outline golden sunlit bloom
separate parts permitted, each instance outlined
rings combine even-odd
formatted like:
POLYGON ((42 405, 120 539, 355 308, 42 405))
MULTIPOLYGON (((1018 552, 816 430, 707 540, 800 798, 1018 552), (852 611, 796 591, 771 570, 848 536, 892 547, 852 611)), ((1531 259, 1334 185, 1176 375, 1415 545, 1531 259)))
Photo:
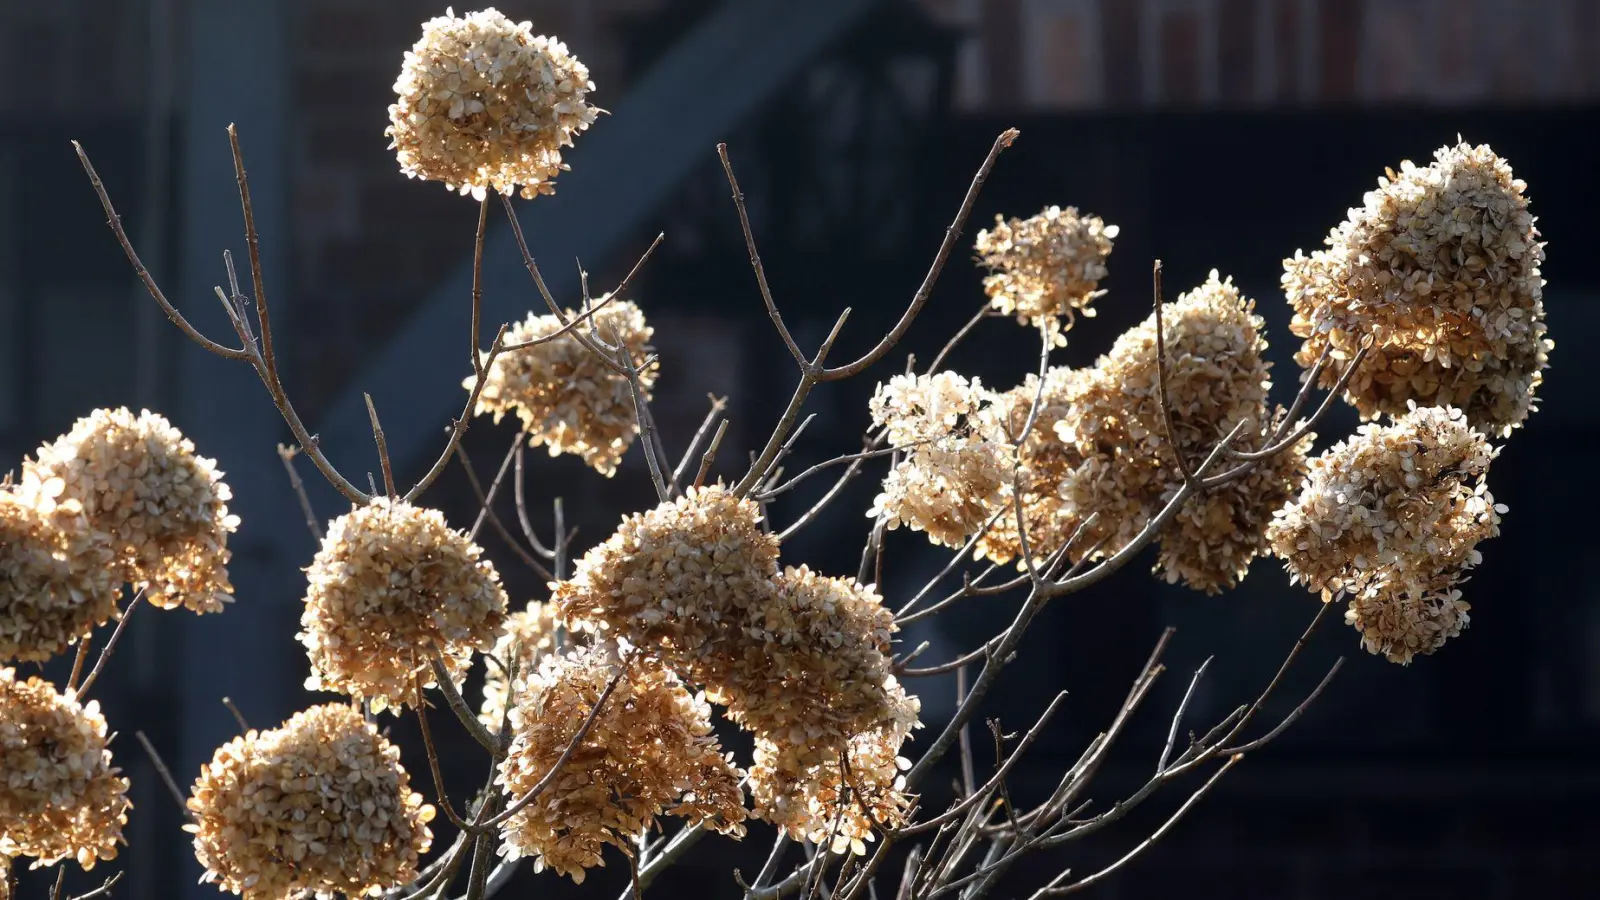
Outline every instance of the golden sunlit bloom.
POLYGON ((1116 225, 1106 225, 1098 216, 1080 215, 1076 208, 1052 206, 1027 219, 997 217, 994 228, 977 233, 976 248, 980 262, 992 271, 983 282, 992 307, 1002 313, 1015 316, 1021 324, 1047 323, 1056 346, 1065 346, 1064 331, 1071 328, 1076 312, 1091 318, 1096 312, 1089 304, 1105 292, 1096 288, 1107 273, 1106 262, 1119 231, 1116 225))
POLYGON ((73 860, 86 871, 98 861, 114 859, 123 840, 122 829, 127 820, 129 782, 112 763, 105 720, 94 700, 81 705, 72 693, 63 694, 37 676, 18 681, 14 669, 0 667, 0 797, 0 857, 34 856, 33 868, 52 865, 61 860, 73 860))
POLYGON ((553 179, 565 168, 561 151, 592 124, 600 110, 587 102, 586 95, 594 89, 587 69, 555 38, 534 35, 528 22, 514 23, 492 7, 457 18, 451 10, 423 24, 423 35, 406 55, 394 88, 399 98, 389 109, 390 124, 384 133, 391 138, 403 173, 410 177, 443 182, 446 187, 483 199, 489 190, 508 195, 520 185, 524 198, 554 192, 553 179))
POLYGON ((1333 358, 1321 377, 1322 386, 1331 388, 1364 340, 1372 348, 1348 384, 1345 397, 1365 418, 1405 415, 1408 403, 1461 407, 1469 423, 1503 438, 1536 408, 1534 396, 1554 343, 1547 339, 1540 270, 1545 252, 1521 182, 1513 177, 1509 164, 1487 147, 1462 144, 1437 150, 1434 163, 1421 168, 1406 160, 1398 173, 1391 169, 1326 239, 1327 248, 1284 260, 1283 288, 1295 311, 1291 330, 1306 341, 1295 358, 1309 368, 1331 345, 1333 358))
MULTIPOLYGON (((603 475, 611 476, 639 431, 635 406, 627 376, 610 367, 569 330, 544 343, 500 354, 491 366, 474 412, 478 415, 491 415, 497 423, 508 413, 515 413, 527 433, 530 446, 546 445, 551 455, 574 454, 603 475)), ((594 313, 591 321, 595 332, 610 347, 625 347, 638 371, 644 401, 648 401, 660 367, 646 364, 653 348, 648 344, 653 334, 638 306, 628 301, 611 301, 594 313)), ((555 315, 533 316, 508 330, 504 341, 509 346, 557 334, 564 326, 555 315)), ((475 383, 475 375, 462 383, 469 392, 475 383)), ((589 335, 590 321, 575 326, 589 335)), ((578 313, 568 310, 565 315, 570 323, 578 313)))
POLYGON ((555 603, 532 601, 524 610, 513 613, 506 617, 505 630, 490 653, 499 664, 489 663, 486 668, 479 719, 488 729, 498 730, 502 723, 510 685, 507 668, 514 664, 520 673, 530 673, 536 670, 539 660, 558 651, 560 645, 558 640, 559 620, 555 603))
POLYGON ((589 731, 547 789, 503 824, 500 853, 510 858, 535 856, 535 870, 551 869, 581 884, 588 868, 603 864, 601 852, 606 843, 633 854, 632 838, 654 828, 661 814, 683 817, 690 826, 703 823, 724 834, 743 836, 746 814, 739 782, 741 775, 712 732, 710 708, 702 696, 693 695, 668 669, 648 658, 620 661, 613 646, 594 646, 543 659, 537 672, 519 680, 510 720, 513 738, 496 780, 511 804, 528 792, 551 771, 620 669, 620 678, 589 731))
POLYGON ((132 583, 155 606, 168 609, 183 606, 197 612, 215 612, 232 600, 227 565, 231 555, 226 537, 238 528, 240 518, 230 514, 226 505, 232 494, 212 460, 195 455, 195 446, 162 416, 144 410, 137 418, 127 409, 99 409, 75 423, 70 432, 39 448, 36 459, 26 460, 18 490, 48 515, 53 503, 77 502, 92 528, 106 536, 115 554, 114 578, 132 583))
POLYGON ((77 500, 58 500, 47 495, 65 488, 61 479, 52 479, 45 492, 23 495, 9 487, 0 486, 0 661, 44 661, 116 616, 120 582, 113 580, 114 557, 108 537, 90 527, 77 500))
POLYGON ((371 701, 375 711, 415 702, 415 680, 419 675, 428 686, 434 684, 429 648, 438 649, 453 680, 464 678, 472 652, 491 649, 504 631, 507 600, 495 568, 465 533, 450 529, 440 512, 381 497, 332 521, 308 572, 308 589, 298 637, 306 647, 313 667, 307 689, 336 691, 371 701))
POLYGON ((415 879, 419 857, 429 849, 433 837, 427 824, 436 813, 410 785, 409 776, 399 761, 399 751, 350 704, 327 704, 297 713, 276 730, 251 731, 224 744, 202 769, 187 804, 193 820, 184 829, 194 835, 194 851, 205 872, 203 880, 251 900, 279 900, 309 892, 318 898, 371 895, 415 879))
POLYGON ((1484 479, 1497 452, 1455 407, 1414 407, 1390 425, 1369 424, 1313 460, 1299 498, 1277 512, 1267 534, 1273 550, 1293 578, 1330 601, 1351 597, 1347 621, 1363 633, 1363 646, 1396 662, 1407 662, 1416 654, 1429 654, 1468 623, 1467 609, 1456 587, 1482 558, 1475 545, 1496 535, 1505 506, 1494 502, 1484 479))

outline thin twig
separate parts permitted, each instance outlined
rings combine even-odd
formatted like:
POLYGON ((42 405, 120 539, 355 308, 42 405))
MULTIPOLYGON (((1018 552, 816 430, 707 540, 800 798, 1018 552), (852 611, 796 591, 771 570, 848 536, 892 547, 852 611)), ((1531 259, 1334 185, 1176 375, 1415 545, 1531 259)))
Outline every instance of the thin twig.
POLYGON ((727 143, 718 143, 716 149, 732 192, 732 196, 739 218, 750 260, 768 314, 785 345, 802 370, 807 369, 808 361, 787 328, 772 296, 759 254, 745 203, 745 197, 738 184, 727 150, 727 143))
POLYGON ((240 729, 241 733, 246 733, 251 730, 248 722, 238 707, 230 697, 225 696, 221 698, 221 702, 233 717, 240 729))
POLYGON ((427 705, 425 699, 421 674, 414 675, 416 696, 416 706, 415 710, 423 740, 425 751, 440 807, 453 825, 464 832, 470 827, 454 810, 445 788, 435 744, 427 716, 427 705))
MULTIPOLYGON (((553 577, 551 571, 531 554, 510 532, 493 508, 493 501, 505 473, 506 463, 511 462, 521 446, 519 438, 512 446, 503 461, 502 465, 489 489, 485 491, 470 460, 463 447, 456 445, 456 455, 468 478, 469 484, 480 506, 480 513, 468 535, 475 539, 482 523, 486 519, 505 543, 543 580, 548 581, 553 577)), ((525 516, 525 511, 519 508, 519 514, 525 516)))
POLYGON ((117 872, 111 876, 99 887, 87 893, 73 897, 71 900, 94 900, 94 898, 106 897, 110 895, 112 888, 120 881, 123 876, 124 872, 117 872))
POLYGON ((728 419, 723 419, 720 423, 714 436, 706 451, 702 456, 700 466, 692 486, 698 488, 702 487, 724 436, 728 425, 728 419))
MULTIPOLYGON (((460 416, 453 421, 449 438, 445 447, 430 469, 405 496, 406 502, 413 502, 425 491, 442 472, 469 427, 479 397, 487 379, 487 375, 475 378, 475 382, 460 416)), ((484 365, 490 368, 503 349, 506 326, 500 325, 484 365)))
POLYGON ((308 528, 319 544, 323 539, 323 533, 308 496, 305 486, 294 465, 293 459, 297 452, 295 448, 279 443, 277 451, 287 474, 292 488, 296 495, 308 528))
POLYGON ((519 523, 525 536, 536 552, 547 559, 553 558, 554 551, 545 547, 540 540, 527 512, 523 464, 524 444, 522 439, 523 435, 519 435, 513 442, 515 450, 514 473, 514 492, 519 523))
POLYGON ((430 661, 436 685, 446 698, 447 703, 458 719, 475 740, 493 755, 497 755, 499 751, 498 741, 488 731, 470 710, 451 679, 437 648, 429 647, 430 661))
POLYGON ((894 327, 873 349, 852 363, 824 371, 821 376, 822 381, 835 381, 855 375, 877 362, 894 347, 907 331, 927 300, 960 235, 977 197, 1000 153, 1011 145, 1021 133, 1013 127, 999 135, 974 177, 930 267, 908 308, 894 327))
MULTIPOLYGON (((144 596, 144 591, 140 590, 134 594, 128 605, 123 611, 112 633, 89 674, 74 694, 80 699, 87 695, 99 676, 115 648, 132 614, 144 596)), ((88 643, 85 637, 84 644, 88 643)))
POLYGON ((1214 657, 1208 657, 1197 669, 1171 722, 1167 739, 1156 769, 1158 774, 1165 770, 1175 744, 1183 718, 1195 692, 1197 686, 1214 657))
POLYGON ((143 731, 136 731, 135 736, 149 757, 161 780, 186 817, 192 818, 192 814, 189 810, 183 793, 159 753, 143 731))
POLYGON ((485 374, 479 343, 481 331, 482 279, 482 262, 488 211, 490 202, 487 193, 481 201, 474 242, 471 295, 470 338, 469 350, 476 377, 481 380, 485 374))
POLYGON ((672 474, 671 485, 676 490, 686 472, 690 461, 695 455, 704 439, 711 433, 711 428, 726 407, 728 398, 707 394, 708 398, 711 402, 711 407, 683 454, 672 474))
POLYGON ((1158 258, 1153 265, 1153 298, 1156 338, 1158 381, 1158 393, 1166 436, 1166 441, 1172 452, 1183 481, 1187 484, 1193 477, 1178 441, 1168 391, 1167 369, 1168 365, 1164 333, 1162 274, 1162 263, 1158 258))
POLYGON ((66 686, 67 692, 74 692, 86 661, 93 635, 93 628, 79 638, 79 643, 66 686))
POLYGON ((363 393, 377 450, 379 455, 384 482, 386 495, 392 498, 397 495, 393 472, 385 438, 373 401, 369 393, 363 393))

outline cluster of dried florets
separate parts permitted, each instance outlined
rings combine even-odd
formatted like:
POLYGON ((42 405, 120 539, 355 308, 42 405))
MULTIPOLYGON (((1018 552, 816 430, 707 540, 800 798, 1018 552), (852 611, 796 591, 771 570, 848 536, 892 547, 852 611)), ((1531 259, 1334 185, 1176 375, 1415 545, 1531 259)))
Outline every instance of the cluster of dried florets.
POLYGON ((1504 436, 1528 416, 1552 345, 1546 335, 1539 266, 1545 257, 1522 181, 1514 179, 1509 165, 1487 146, 1460 145, 1438 149, 1433 164, 1422 168, 1404 161, 1399 174, 1391 170, 1325 241, 1329 248, 1284 260, 1283 286, 1296 311, 1291 330, 1306 341, 1296 358, 1307 367, 1331 346, 1333 359, 1323 375, 1324 387, 1333 385, 1362 342, 1370 339, 1371 349, 1347 386, 1346 397, 1367 418, 1405 414, 1407 402, 1460 407, 1473 425, 1504 436))
POLYGON ((980 414, 980 433, 994 445, 1016 445, 1018 466, 1013 483, 1008 480, 995 502, 994 517, 976 546, 976 554, 1001 564, 1025 557, 1015 509, 1020 503, 1029 552, 1043 558, 1055 553, 1071 539, 1075 522, 1062 513, 1061 487, 1084 461, 1075 444, 1057 438, 1055 426, 1072 415, 1072 401, 1080 382, 1092 376, 1093 370, 1056 367, 1047 370, 1042 386, 1038 376, 1031 373, 1021 385, 994 396, 990 405, 980 414))
POLYGON ((687 496, 626 519, 615 535, 581 559, 573 578, 554 587, 565 618, 628 642, 705 685, 713 701, 728 706, 730 718, 755 733, 764 754, 752 787, 770 800, 757 802, 758 815, 781 815, 790 823, 805 804, 779 812, 778 800, 799 797, 825 775, 825 766, 857 740, 886 728, 895 715, 895 696, 904 697, 891 672, 887 653, 895 624, 875 591, 850 579, 827 578, 802 567, 778 572, 778 542, 760 526, 760 507, 719 487, 692 490, 687 496))
POLYGON ((60 503, 76 500, 91 527, 105 536, 114 551, 113 578, 133 583, 153 605, 163 608, 186 607, 197 612, 215 612, 232 599, 228 571, 227 535, 237 529, 240 520, 226 509, 231 493, 212 461, 194 454, 194 445, 162 416, 144 410, 136 417, 127 408, 98 410, 77 421, 70 432, 39 448, 36 459, 25 461, 19 492, 42 494, 60 503))
POLYGON ((995 228, 978 232, 976 246, 980 261, 992 271, 983 282, 992 307, 1024 324, 1041 323, 1049 327, 1056 345, 1065 345, 1064 331, 1072 326, 1075 310, 1090 318, 1095 314, 1089 303, 1105 292, 1097 290, 1098 282, 1107 275, 1106 263, 1119 229, 1096 216, 1079 214, 1077 208, 1052 206, 1026 219, 996 217, 995 228))
POLYGON ((539 661, 560 649, 558 613, 555 603, 533 601, 522 611, 510 614, 505 620, 505 632, 496 643, 490 655, 495 661, 488 664, 483 687, 483 702, 480 708, 479 719, 489 729, 499 729, 506 713, 506 703, 510 693, 510 674, 512 669, 521 674, 530 674, 536 671, 539 661))
MULTIPOLYGON (((1042 386, 1036 377, 996 398, 982 425, 992 441, 1015 441, 1038 403, 1033 428, 1018 448, 1023 514, 1028 523, 1029 548, 1039 561, 1059 551, 1077 534, 1067 554, 1076 560, 1118 550, 1135 537, 1183 484, 1175 453, 1192 469, 1238 422, 1246 423, 1235 449, 1254 450, 1266 445, 1272 423, 1267 398, 1270 381, 1260 316, 1232 284, 1212 272, 1206 283, 1163 307, 1168 397, 1173 424, 1170 442, 1162 406, 1155 315, 1122 335, 1092 369, 1049 369, 1042 386)), ((1272 510, 1289 499, 1304 469, 1310 434, 1234 481, 1209 489, 1188 502, 1162 536, 1156 570, 1163 578, 1212 593, 1235 585, 1265 546, 1264 532, 1272 510)), ((978 552, 1002 563, 1022 556, 1010 490, 990 512, 999 517, 980 543, 978 552)))
POLYGON ((602 636, 617 637, 660 657, 701 684, 718 684, 730 642, 739 640, 743 622, 756 619, 765 609, 778 568, 778 540, 762 528, 760 506, 720 486, 690 489, 686 495, 641 514, 626 516, 615 533, 580 559, 570 580, 555 584, 553 596, 565 621, 590 625, 602 636))
POLYGON ((879 385, 869 405, 874 424, 886 428, 890 444, 904 449, 904 457, 889 472, 867 516, 874 518, 883 517, 886 529, 894 530, 902 524, 926 533, 933 542, 957 548, 982 529, 1009 482, 1009 446, 986 439, 979 427, 980 414, 992 400, 979 381, 950 372, 931 375, 901 375, 879 385))
POLYGON ((473 652, 491 649, 503 631, 507 601, 494 567, 465 533, 450 529, 441 513, 394 499, 380 497, 330 522, 320 549, 307 571, 309 584, 298 637, 307 648, 313 666, 307 688, 333 690, 371 701, 375 710, 415 701, 417 679, 432 685, 430 653, 439 652, 452 679, 463 678, 473 652))
POLYGON ((72 693, 60 694, 52 685, 36 677, 18 680, 13 669, 0 668, 0 859, 22 856, 35 857, 34 868, 73 858, 83 869, 91 869, 97 860, 115 859, 130 805, 126 795, 129 783, 112 764, 105 721, 95 700, 81 705, 72 693))
POLYGON ((658 817, 666 813, 731 834, 743 835, 745 817, 739 772, 712 733, 709 705, 660 663, 649 658, 619 659, 615 647, 597 646, 543 659, 537 673, 518 682, 519 701, 511 709, 512 742, 496 780, 513 804, 539 784, 560 760, 614 678, 615 685, 591 728, 554 779, 535 799, 504 822, 501 853, 511 857, 536 856, 535 869, 550 868, 581 883, 587 868, 604 863, 600 851, 608 843, 631 855, 635 836, 653 827, 658 817))
POLYGON ((919 701, 891 679, 887 690, 888 714, 884 722, 854 735, 841 744, 829 744, 826 750, 797 757, 792 744, 758 735, 750 778, 755 814, 787 831, 795 839, 808 839, 837 853, 865 854, 865 842, 873 840, 874 830, 889 830, 904 824, 912 800, 904 791, 903 771, 910 767, 910 761, 898 754, 913 729, 921 727, 919 701))
MULTIPOLYGON (((489 371, 475 409, 477 415, 491 414, 497 423, 509 412, 516 414, 528 433, 530 446, 546 445, 551 455, 576 454, 602 474, 610 476, 639 431, 628 377, 603 361, 554 315, 532 316, 506 332, 508 346, 543 339, 544 343, 500 354, 489 371)), ((657 377, 657 366, 647 363, 653 329, 646 324, 642 311, 630 301, 610 301, 592 315, 593 332, 609 347, 625 349, 636 368, 646 402, 657 377)), ((475 376, 463 382, 468 391, 474 387, 475 376)), ((569 323, 578 313, 568 310, 565 317, 569 323)), ((577 325, 591 335, 589 322, 577 325)))
POLYGON ((1495 504, 1484 479, 1496 452, 1483 435, 1469 426, 1461 409, 1415 406, 1391 425, 1368 424, 1315 459, 1300 497, 1278 512, 1267 533, 1274 553, 1284 560, 1290 575, 1330 601, 1348 595, 1352 601, 1346 619, 1363 633, 1363 646, 1396 662, 1408 662, 1414 655, 1431 653, 1468 624, 1467 608, 1456 587, 1482 558, 1475 545, 1496 535, 1504 506, 1495 504))
POLYGON ((419 856, 429 850, 434 809, 410 788, 409 776, 399 761, 399 750, 365 721, 359 710, 344 704, 327 704, 297 713, 276 730, 250 731, 220 747, 195 782, 188 805, 196 855, 205 870, 205 880, 252 900, 276 900, 309 892, 320 898, 342 895, 357 896, 407 883, 416 876, 419 856))
POLYGON ((56 498, 65 485, 57 478, 27 494, 0 486, 0 661, 44 661, 117 615, 118 582, 113 580, 114 556, 108 538, 90 527, 78 500, 56 498))
POLYGON ((422 36, 406 56, 394 88, 399 98, 389 109, 391 125, 386 129, 405 175, 444 183, 446 187, 483 198, 490 189, 508 195, 520 184, 524 198, 554 192, 552 181, 564 168, 561 150, 594 122, 599 110, 585 100, 593 87, 588 71, 558 39, 533 35, 529 22, 515 23, 491 7, 459 19, 452 12, 424 23, 422 36))

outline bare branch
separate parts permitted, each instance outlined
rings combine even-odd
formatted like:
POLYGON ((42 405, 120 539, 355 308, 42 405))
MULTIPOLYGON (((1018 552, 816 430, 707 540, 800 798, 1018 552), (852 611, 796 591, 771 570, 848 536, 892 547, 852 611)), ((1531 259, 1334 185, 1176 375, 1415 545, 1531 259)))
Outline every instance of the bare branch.
MULTIPOLYGON (((98 678, 114 650, 132 614, 144 596, 144 591, 140 590, 134 594, 128 605, 123 611, 112 633, 89 674, 80 687, 76 688, 75 695, 80 699, 86 696, 98 678)), ((85 636, 82 644, 87 645, 89 636, 85 636)))
MULTIPOLYGON (((447 444, 431 468, 404 497, 407 502, 414 502, 433 482, 444 469, 468 428, 479 397, 487 379, 487 375, 477 377, 461 414, 453 423, 447 444)), ((488 369, 502 351, 506 326, 500 325, 484 365, 488 369)))
POLYGON ((315 514, 304 485, 293 463, 293 459, 297 452, 295 448, 280 443, 276 449, 290 481, 291 488, 295 493, 309 530, 319 544, 323 539, 323 533, 315 514))
POLYGON ((364 392, 363 396, 366 404, 383 475, 386 495, 390 497, 397 496, 393 472, 385 438, 375 407, 370 394, 364 392))
POLYGON ((193 815, 189 810, 183 793, 159 753, 143 731, 136 731, 135 736, 149 757, 161 780, 185 816, 192 819, 193 815))
POLYGON ((1013 127, 999 135, 974 177, 930 267, 928 272, 905 313, 891 331, 869 352, 851 364, 827 370, 821 374, 821 381, 832 381, 854 376, 878 361, 892 349, 905 334, 927 300, 962 231, 976 198, 1001 152, 1010 146, 1021 133, 1013 127))
POLYGON ((120 217, 117 213, 101 180, 80 144, 74 140, 72 144, 108 217, 108 223, 133 267, 136 275, 144 284, 148 292, 171 321, 188 337, 207 351, 227 359, 247 360, 252 357, 248 351, 225 346, 212 341, 198 332, 168 300, 139 258, 123 228, 120 217))
POLYGON ((1179 732, 1184 715, 1191 701, 1197 686, 1214 657, 1208 657, 1196 671, 1172 720, 1164 749, 1159 759, 1156 769, 1157 774, 1161 773, 1166 768, 1179 732))
POLYGON ((469 352, 476 377, 481 381, 485 375, 484 366, 480 351, 482 288, 482 262, 488 211, 490 202, 487 195, 481 200, 473 250, 469 352))
POLYGON ((247 721, 238 707, 230 697, 225 696, 220 699, 222 704, 227 709, 239 727, 241 733, 246 733, 251 730, 247 721))
POLYGON ((716 432, 710 444, 701 459, 701 463, 692 486, 698 488, 703 486, 704 482, 717 453, 728 426, 728 420, 724 419, 720 422, 716 432))
POLYGON ((745 197, 738 184, 727 150, 727 143, 719 143, 716 149, 730 187, 749 254, 750 262, 769 316, 788 350, 803 371, 808 367, 808 361, 785 325, 771 293, 754 237, 745 202, 745 197))
POLYGON ((1153 299, 1156 337, 1158 380, 1158 392, 1166 438, 1184 482, 1188 483, 1193 477, 1177 439, 1168 390, 1167 368, 1168 364, 1164 333, 1163 310, 1162 263, 1158 258, 1153 264, 1153 299))
POLYGON ((690 462, 722 412, 726 407, 728 398, 708 394, 707 396, 711 403, 710 409, 685 450, 678 464, 673 470, 671 484, 674 490, 678 488, 690 462))

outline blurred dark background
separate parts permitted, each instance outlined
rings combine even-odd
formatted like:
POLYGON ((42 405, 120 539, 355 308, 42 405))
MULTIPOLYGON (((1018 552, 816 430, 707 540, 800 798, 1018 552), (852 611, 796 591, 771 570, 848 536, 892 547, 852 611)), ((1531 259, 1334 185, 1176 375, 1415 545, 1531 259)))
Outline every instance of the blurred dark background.
MULTIPOLYGON (((1589 571, 1600 366, 1583 344, 1600 296, 1593 258, 1600 4, 1591 0, 766 0, 503 0, 500 10, 563 38, 591 69, 606 116, 576 146, 556 196, 519 205, 534 251, 557 294, 576 302, 578 256, 598 290, 614 285, 658 231, 666 237, 636 287, 664 360, 655 416, 674 454, 700 424, 708 392, 730 395, 731 426, 714 471, 735 479, 785 404, 796 374, 764 314, 713 146, 728 141, 777 299, 801 346, 814 349, 843 307, 854 310, 835 358, 859 355, 902 313, 989 143, 1007 126, 1023 133, 995 168, 957 252, 907 341, 867 377, 818 390, 790 469, 856 449, 873 383, 934 352, 982 303, 970 239, 994 218, 1072 203, 1122 227, 1097 318, 1081 322, 1056 362, 1087 363, 1148 311, 1150 261, 1162 257, 1170 296, 1217 268, 1243 285, 1269 323, 1284 398, 1297 380, 1278 277, 1282 257, 1313 248, 1389 167, 1461 138, 1492 144, 1526 182, 1549 247, 1546 302, 1555 349, 1540 411, 1508 441, 1489 484, 1511 511, 1468 590, 1474 626, 1438 653, 1403 669, 1361 652, 1354 633, 1331 616, 1267 711, 1286 714, 1342 653, 1350 659, 1327 693, 1284 738, 1235 769, 1178 829, 1096 896, 1276 898, 1599 897, 1600 593, 1589 571)), ((147 265, 197 326, 227 336, 210 287, 222 281, 221 251, 245 252, 224 126, 239 123, 289 393, 347 475, 376 469, 360 392, 373 393, 404 481, 428 467, 462 401, 474 203, 399 175, 382 133, 401 56, 441 6, 415 0, 311 0, 247 4, 205 0, 0 0, 0 217, 0 470, 99 405, 163 410, 226 470, 244 526, 233 542, 239 602, 221 617, 142 611, 98 688, 136 795, 120 897, 206 897, 179 816, 131 735, 143 729, 170 760, 182 785, 236 728, 218 698, 231 695, 253 725, 267 728, 310 701, 296 631, 305 566, 315 552, 273 449, 289 436, 249 368, 205 355, 169 326, 130 273, 67 141, 80 140, 97 165, 147 265)), ((1044 792, 1107 722, 1164 626, 1176 626, 1167 675, 1092 793, 1103 807, 1147 778, 1190 671, 1216 655, 1187 720, 1199 730, 1260 691, 1316 608, 1270 561, 1240 590, 1215 598, 1155 584, 1143 562, 1093 591, 1056 604, 1036 626, 985 714, 1022 729, 1059 689, 1071 690, 1063 713, 1017 777, 1018 799, 1044 792)), ((636 452, 613 480, 535 452, 529 494, 540 528, 559 493, 584 548, 649 501, 648 477, 636 452)), ((785 559, 840 573, 855 570, 879 464, 827 515, 785 545, 785 559)), ((1086 874, 1130 849, 1182 800, 1178 792, 1066 853, 1019 869, 1008 895, 1032 889, 1064 865, 1086 874)), ((713 840, 649 892, 663 896, 735 896, 728 863, 758 869, 770 834, 761 826, 742 845, 713 840)), ((988 320, 955 357, 955 367, 1006 388, 1035 365, 1031 334, 1005 320, 988 320)), ((905 636, 932 664, 966 651, 1010 619, 1016 599, 990 597, 905 636)), ((539 307, 496 213, 486 255, 486 328, 539 307)), ((883 591, 901 602, 944 562, 917 534, 888 541, 883 591)), ((462 470, 453 466, 428 497, 464 528, 477 508, 462 470)), ((480 475, 492 477, 514 432, 482 422, 465 441, 480 475)), ((481 753, 440 717, 458 796, 480 778, 481 753)), ((485 540, 518 604, 546 591, 491 534, 485 540)), ((410 717, 393 725, 418 788, 432 795, 410 717)), ((914 683, 934 724, 949 710, 951 682, 914 683)), ((573 893, 553 876, 523 876, 507 895, 573 893)), ((302 463, 320 517, 341 513, 340 500, 302 463)), ((818 496, 819 482, 772 509, 786 525, 818 496)), ((1355 424, 1343 409, 1324 426, 1322 446, 1355 424)), ((615 857, 599 879, 620 889, 626 870, 615 857)), ((68 889, 100 883, 74 871, 68 889)))

